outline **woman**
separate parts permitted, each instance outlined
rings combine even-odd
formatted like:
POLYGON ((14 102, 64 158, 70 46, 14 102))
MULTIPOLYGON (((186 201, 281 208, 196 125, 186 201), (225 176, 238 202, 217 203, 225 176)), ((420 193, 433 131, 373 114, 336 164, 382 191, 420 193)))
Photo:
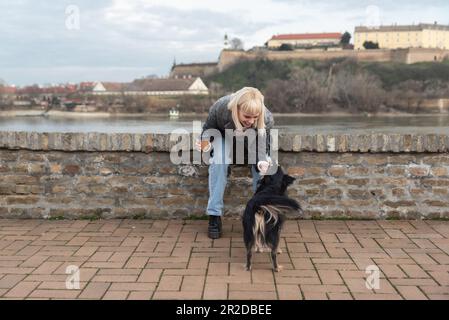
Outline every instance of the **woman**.
POLYGON ((207 209, 209 217, 208 236, 213 239, 220 238, 222 231, 221 217, 223 213, 223 199, 225 188, 227 183, 228 167, 235 152, 231 152, 229 133, 233 132, 235 136, 249 136, 248 130, 254 130, 256 140, 249 141, 250 137, 245 143, 245 155, 250 154, 250 150, 255 150, 259 145, 260 137, 266 138, 266 143, 261 143, 265 150, 257 150, 252 154, 256 160, 252 164, 251 168, 253 179, 253 191, 255 191, 260 175, 266 174, 271 162, 269 155, 270 148, 269 131, 274 123, 272 113, 264 106, 264 97, 257 88, 245 87, 233 94, 222 97, 211 107, 201 135, 201 141, 196 142, 196 149, 208 152, 213 145, 213 154, 209 168, 209 199, 207 209), (212 141, 210 131, 220 133, 213 135, 212 141))

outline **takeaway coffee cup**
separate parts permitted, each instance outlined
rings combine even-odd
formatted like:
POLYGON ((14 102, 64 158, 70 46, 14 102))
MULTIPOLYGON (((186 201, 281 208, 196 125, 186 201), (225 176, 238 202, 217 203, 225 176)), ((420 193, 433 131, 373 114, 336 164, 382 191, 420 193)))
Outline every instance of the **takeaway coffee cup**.
POLYGON ((201 143, 201 150, 204 152, 209 152, 211 148, 211 144, 210 141, 206 140, 202 140, 201 143))

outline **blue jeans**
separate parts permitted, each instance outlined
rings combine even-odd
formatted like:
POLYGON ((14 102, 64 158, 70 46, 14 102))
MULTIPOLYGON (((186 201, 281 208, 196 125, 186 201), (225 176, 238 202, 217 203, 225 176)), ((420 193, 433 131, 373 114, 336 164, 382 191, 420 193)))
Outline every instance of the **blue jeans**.
MULTIPOLYGON (((229 145, 225 144, 223 139, 222 141, 214 141, 214 153, 208 170, 209 174, 209 197, 207 209, 207 215, 221 216, 223 213, 224 204, 223 199, 224 194, 227 183, 227 179, 228 167, 232 161, 229 158, 229 145), (217 160, 221 159, 221 161, 217 160)), ((256 191, 257 183, 260 178, 260 174, 256 170, 255 165, 251 165, 251 169, 253 180, 253 184, 252 188, 254 193, 256 191)))

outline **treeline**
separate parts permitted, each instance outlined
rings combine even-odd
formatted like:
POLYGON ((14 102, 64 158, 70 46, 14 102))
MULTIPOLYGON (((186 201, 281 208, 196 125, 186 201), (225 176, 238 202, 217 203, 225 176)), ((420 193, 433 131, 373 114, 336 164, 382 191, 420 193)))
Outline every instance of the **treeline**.
POLYGON ((106 96, 91 96, 92 101, 95 101, 95 105, 101 107, 109 112, 124 113, 162 113, 166 114, 170 109, 175 109, 182 113, 207 113, 210 107, 214 101, 212 96, 193 95, 171 96, 142 96, 134 95, 112 96, 104 95, 106 96))

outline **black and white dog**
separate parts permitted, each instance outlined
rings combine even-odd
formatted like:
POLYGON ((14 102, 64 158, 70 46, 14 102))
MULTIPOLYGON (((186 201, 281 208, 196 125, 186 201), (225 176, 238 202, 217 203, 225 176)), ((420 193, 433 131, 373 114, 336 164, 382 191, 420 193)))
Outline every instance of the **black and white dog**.
POLYGON ((259 181, 256 192, 247 204, 242 219, 244 235, 244 241, 247 251, 247 257, 246 270, 251 270, 252 249, 255 248, 257 253, 264 247, 271 249, 271 257, 274 271, 279 272, 281 268, 277 263, 277 259, 276 254, 281 252, 279 246, 281 229, 285 220, 284 211, 296 211, 303 212, 298 202, 288 197, 286 194, 287 187, 293 183, 295 179, 283 172, 279 165, 277 171, 274 175, 265 175, 259 181))

